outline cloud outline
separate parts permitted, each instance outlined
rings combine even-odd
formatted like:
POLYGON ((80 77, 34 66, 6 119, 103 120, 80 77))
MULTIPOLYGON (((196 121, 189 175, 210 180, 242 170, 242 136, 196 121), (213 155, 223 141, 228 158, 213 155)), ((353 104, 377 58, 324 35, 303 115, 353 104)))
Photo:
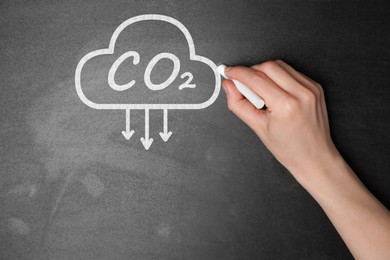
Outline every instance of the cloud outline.
POLYGON ((118 26, 112 35, 110 40, 109 47, 104 49, 99 49, 88 53, 78 62, 75 73, 75 85, 77 93, 82 102, 88 106, 95 109, 113 109, 111 110, 120 109, 202 109, 207 107, 214 103, 219 94, 221 86, 221 78, 217 70, 217 66, 214 62, 207 58, 196 54, 193 40, 187 28, 180 22, 172 17, 156 14, 145 14, 130 18, 118 26), (81 75, 82 69, 86 62, 94 57, 102 55, 109 55, 114 54, 114 52, 116 41, 121 32, 129 25, 142 21, 147 21, 150 20, 154 20, 167 22, 179 28, 185 36, 189 47, 190 60, 198 61, 206 64, 213 70, 215 77, 215 84, 214 91, 211 97, 203 103, 195 104, 100 104, 89 100, 83 92, 81 85, 81 75))

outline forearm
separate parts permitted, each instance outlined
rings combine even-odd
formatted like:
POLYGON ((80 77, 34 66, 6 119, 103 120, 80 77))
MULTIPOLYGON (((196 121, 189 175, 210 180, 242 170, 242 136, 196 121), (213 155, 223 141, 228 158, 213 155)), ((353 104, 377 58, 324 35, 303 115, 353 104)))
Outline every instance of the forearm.
POLYGON ((389 212, 365 187, 338 153, 334 153, 323 157, 325 158, 313 168, 308 167, 306 172, 294 172, 293 174, 301 184, 321 206, 341 236, 356 259, 390 259, 390 216, 389 212))

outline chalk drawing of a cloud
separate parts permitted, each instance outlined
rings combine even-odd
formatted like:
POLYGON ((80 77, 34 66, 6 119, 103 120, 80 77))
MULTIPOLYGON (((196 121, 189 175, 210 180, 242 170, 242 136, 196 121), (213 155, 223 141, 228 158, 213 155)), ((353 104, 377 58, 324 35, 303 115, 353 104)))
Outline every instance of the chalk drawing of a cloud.
MULTIPOLYGON (((79 62, 76 69, 75 78, 75 84, 78 96, 88 106, 95 109, 146 109, 202 109, 211 105, 219 95, 221 79, 218 73, 216 64, 206 57, 196 55, 193 39, 185 26, 180 22, 174 18, 162 15, 152 14, 148 14, 146 15, 142 15, 131 18, 122 23, 114 32, 111 38, 108 48, 93 51, 85 55, 79 62), (189 49, 189 56, 190 60, 201 62, 209 66, 212 71, 213 71, 215 79, 213 86, 214 90, 210 98, 202 103, 192 104, 128 104, 124 103, 120 104, 115 104, 95 103, 87 98, 83 91, 81 81, 81 76, 84 65, 91 59, 97 56, 114 54, 114 52, 116 41, 122 31, 127 27, 142 21, 163 21, 179 28, 184 35, 187 41, 189 49)), ((134 51, 130 51, 121 55, 122 61, 127 58, 133 58, 133 64, 137 64, 139 61, 139 57, 134 51)), ((113 75, 109 79, 110 86, 115 85, 114 89, 121 91, 126 89, 126 85, 118 86, 112 81, 113 75)), ((168 57, 173 54, 167 53, 161 57, 168 57)), ((171 75, 171 79, 176 72, 175 70, 174 70, 171 75)), ((159 87, 153 84, 156 91, 159 87)))
MULTIPOLYGON (((140 109, 145 111, 145 136, 140 139, 147 151, 154 140, 149 137, 149 110, 156 110, 160 109, 164 111, 163 127, 163 131, 159 133, 164 142, 167 142, 173 132, 168 131, 168 109, 202 109, 208 107, 215 101, 219 94, 220 90, 221 78, 217 70, 216 64, 206 57, 196 55, 194 43, 190 34, 186 27, 180 22, 172 17, 155 14, 147 14, 134 17, 127 20, 117 27, 112 36, 108 48, 95 50, 85 55, 79 62, 76 68, 75 75, 75 85, 77 93, 82 102, 91 108, 98 109, 126 110, 126 130, 121 132, 128 141, 134 133, 130 128, 130 110, 140 109), (81 81, 83 68, 86 63, 93 58, 98 56, 114 54, 116 42, 118 38, 124 29, 141 21, 159 21, 167 23, 176 27, 183 33, 188 44, 190 60, 200 62, 205 64, 212 70, 215 80, 210 83, 213 90, 212 94, 206 101, 199 103, 179 103, 157 104, 153 103, 149 104, 143 103, 96 103, 87 98, 83 91, 81 81)), ((180 68, 180 61, 176 55, 166 52, 162 52, 154 57, 149 63, 144 72, 144 84, 152 91, 157 92, 164 89, 173 83, 179 74, 180 68), (170 59, 174 65, 172 73, 163 83, 155 84, 151 81, 150 76, 154 66, 160 59, 170 59)), ((118 92, 126 91, 130 91, 135 84, 134 80, 122 85, 118 84, 115 80, 115 73, 119 66, 127 59, 132 60, 133 65, 137 65, 140 60, 140 56, 136 51, 130 50, 121 54, 117 60, 112 65, 107 76, 107 86, 118 92)), ((183 79, 188 79, 177 89, 181 90, 187 88, 194 88, 197 86, 191 83, 193 75, 189 72, 185 72, 179 76, 183 79)))

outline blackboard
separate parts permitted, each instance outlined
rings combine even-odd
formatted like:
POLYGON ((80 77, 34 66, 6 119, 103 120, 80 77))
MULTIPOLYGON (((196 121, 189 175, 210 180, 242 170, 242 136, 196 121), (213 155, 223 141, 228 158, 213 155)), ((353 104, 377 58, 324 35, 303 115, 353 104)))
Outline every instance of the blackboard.
MULTIPOLYGON (((168 130, 173 133, 165 143, 158 133, 164 131, 164 109, 149 109, 149 138, 154 140, 148 150, 143 145, 146 109, 130 109, 132 137, 128 141, 121 132, 126 130, 126 109, 112 110, 93 109, 82 102, 75 89, 75 72, 80 60, 92 51, 107 48, 114 32, 124 21, 144 14, 157 14, 173 18, 185 26, 192 38, 196 53, 215 63, 251 65, 271 59, 282 59, 322 84, 325 92, 333 138, 338 148, 362 181, 386 206, 390 207, 390 164, 388 158, 390 151, 390 73, 390 5, 384 1, 183 1, 109 1, 105 0, 73 1, 1 1, 0 6, 1 87, 0 104, 0 172, 0 259, 352 259, 350 253, 319 206, 266 149, 250 129, 227 110, 224 94, 220 93, 212 104, 202 109, 167 109, 168 130)), ((139 65, 134 65, 131 58, 126 59, 117 70, 119 86, 134 79, 146 92, 135 94, 125 91, 112 94, 122 102, 136 103, 141 102, 174 104, 182 102, 201 103, 213 94, 215 77, 212 70, 190 62, 188 45, 180 29, 160 28, 168 25, 155 21, 136 28, 119 42, 113 55, 84 70, 91 74, 81 79, 90 84, 85 92, 98 103, 110 95, 102 86, 111 65, 125 51, 138 50, 140 57, 139 65), (173 53, 180 59, 180 72, 174 80, 175 92, 165 91, 160 96, 144 87, 144 72, 149 61, 163 51, 173 53), (192 71, 196 88, 177 89, 183 71, 192 71)), ((166 59, 157 63, 150 74, 150 82, 163 82, 172 72, 173 61, 166 59)))

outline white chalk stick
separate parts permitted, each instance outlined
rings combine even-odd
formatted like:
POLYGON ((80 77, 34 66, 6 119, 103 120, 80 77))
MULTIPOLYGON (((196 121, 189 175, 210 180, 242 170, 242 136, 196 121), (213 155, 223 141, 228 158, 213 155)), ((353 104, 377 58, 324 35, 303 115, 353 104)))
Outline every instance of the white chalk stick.
POLYGON ((236 87, 243 96, 247 99, 258 109, 260 109, 264 107, 265 103, 263 99, 262 99, 258 96, 251 90, 243 84, 240 82, 236 80, 228 78, 225 74, 226 65, 222 64, 223 65, 219 65, 217 69, 218 69, 219 74, 221 74, 224 78, 229 79, 233 81, 236 87))

